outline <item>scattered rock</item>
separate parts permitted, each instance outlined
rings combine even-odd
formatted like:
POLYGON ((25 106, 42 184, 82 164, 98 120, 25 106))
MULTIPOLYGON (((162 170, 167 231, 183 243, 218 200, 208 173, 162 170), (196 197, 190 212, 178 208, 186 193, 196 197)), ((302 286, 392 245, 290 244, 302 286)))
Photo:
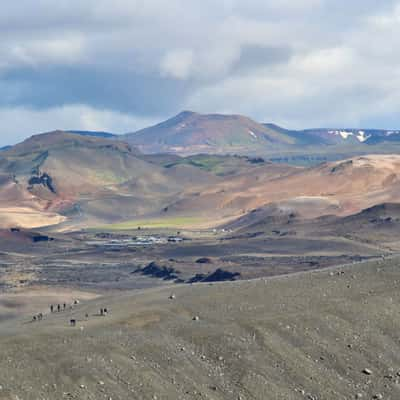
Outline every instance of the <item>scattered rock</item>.
POLYGON ((367 375, 372 375, 372 370, 368 369, 369 368, 364 368, 362 372, 367 375))
POLYGON ((189 283, 204 282, 212 282, 231 281, 236 280, 241 274, 237 272, 233 272, 227 271, 219 268, 216 270, 209 275, 201 274, 197 274, 191 278, 188 282, 189 283))
POLYGON ((171 280, 178 279, 177 273, 178 275, 180 272, 171 267, 165 266, 160 265, 154 261, 150 263, 145 267, 141 269, 139 267, 138 269, 134 271, 134 273, 138 273, 139 271, 142 275, 153 276, 151 277, 161 278, 165 280, 171 280))
POLYGON ((55 194, 56 190, 51 176, 46 173, 42 173, 44 174, 38 174, 37 176, 33 176, 30 178, 28 183, 31 188, 36 185, 41 185, 45 187, 55 194))
POLYGON ((204 280, 204 282, 214 282, 223 281, 234 280, 241 275, 240 273, 236 272, 225 271, 225 270, 218 268, 216 271, 211 274, 207 276, 204 280))
POLYGON ((199 316, 195 316, 191 319, 194 321, 198 321, 200 319, 199 316))

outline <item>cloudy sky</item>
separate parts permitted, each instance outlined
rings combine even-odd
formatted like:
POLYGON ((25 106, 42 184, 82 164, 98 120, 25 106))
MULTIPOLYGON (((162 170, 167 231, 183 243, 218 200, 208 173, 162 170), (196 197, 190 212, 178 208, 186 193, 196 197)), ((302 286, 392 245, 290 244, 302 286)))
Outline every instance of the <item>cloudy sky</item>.
POLYGON ((241 113, 263 122, 273 122, 292 128, 327 126, 400 128, 400 0, 112 0, 2 0, 0 17, 0 145, 16 142, 35 133, 56 129, 85 129, 124 132, 135 130, 173 115, 184 109, 205 112, 241 113))

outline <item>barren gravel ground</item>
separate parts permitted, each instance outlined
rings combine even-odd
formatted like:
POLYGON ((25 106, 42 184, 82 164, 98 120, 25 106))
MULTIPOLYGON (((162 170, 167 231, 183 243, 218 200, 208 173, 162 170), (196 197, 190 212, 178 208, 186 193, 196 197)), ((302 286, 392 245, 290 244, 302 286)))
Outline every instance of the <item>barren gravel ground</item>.
POLYGON ((43 321, 34 323, 26 316, 0 322, 0 399, 26 400, 33 399, 105 399, 109 400, 136 399, 286 399, 400 399, 400 259, 391 259, 267 279, 154 288, 83 301, 72 310, 45 316, 43 321), (101 307, 108 307, 109 315, 105 317, 95 315, 101 307), (68 326, 70 318, 78 319, 76 328, 68 326))

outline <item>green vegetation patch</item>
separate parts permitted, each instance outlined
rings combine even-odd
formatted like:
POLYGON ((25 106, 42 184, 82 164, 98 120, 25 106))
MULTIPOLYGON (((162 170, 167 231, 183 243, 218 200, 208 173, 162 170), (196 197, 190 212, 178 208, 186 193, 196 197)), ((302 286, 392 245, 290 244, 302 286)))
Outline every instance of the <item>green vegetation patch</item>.
POLYGON ((169 168, 173 167, 177 165, 190 165, 212 173, 216 175, 222 176, 231 173, 237 169, 247 164, 249 165, 253 162, 248 157, 242 156, 233 156, 211 155, 200 154, 183 158, 177 162, 171 163, 164 165, 165 168, 169 168))
POLYGON ((93 180, 107 184, 120 184, 125 182, 128 178, 123 176, 120 176, 111 171, 107 170, 92 170, 91 172, 90 170, 90 175, 93 180))
POLYGON ((110 224, 95 228, 95 230, 106 230, 110 231, 125 230, 131 230, 141 228, 181 228, 193 225, 204 222, 204 218, 198 217, 187 217, 182 216, 178 217, 174 217, 155 219, 134 220, 126 221, 118 223, 110 224))
POLYGON ((221 164, 225 162, 225 159, 221 157, 215 156, 201 155, 189 157, 181 159, 177 162, 165 165, 166 168, 170 168, 177 165, 191 165, 202 169, 211 172, 215 172, 219 169, 217 167, 221 164))

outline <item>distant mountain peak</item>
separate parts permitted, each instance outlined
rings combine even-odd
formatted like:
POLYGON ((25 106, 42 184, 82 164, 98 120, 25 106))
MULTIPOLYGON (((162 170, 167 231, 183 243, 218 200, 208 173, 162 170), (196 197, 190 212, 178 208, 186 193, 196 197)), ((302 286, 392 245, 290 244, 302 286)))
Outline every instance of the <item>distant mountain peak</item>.
POLYGON ((87 147, 112 147, 121 151, 138 153, 137 149, 133 149, 130 145, 122 141, 115 140, 114 137, 109 138, 97 135, 84 135, 68 132, 61 130, 56 130, 34 135, 28 138, 24 141, 4 151, 9 154, 19 154, 22 152, 35 152, 44 150, 59 149, 72 146, 87 147))
POLYGON ((202 114, 185 110, 170 119, 148 128, 143 129, 137 132, 125 134, 125 139, 146 153, 166 152, 184 154, 207 153, 252 153, 260 148, 283 145, 294 143, 294 138, 289 136, 284 133, 265 126, 245 116, 224 114, 202 114))

